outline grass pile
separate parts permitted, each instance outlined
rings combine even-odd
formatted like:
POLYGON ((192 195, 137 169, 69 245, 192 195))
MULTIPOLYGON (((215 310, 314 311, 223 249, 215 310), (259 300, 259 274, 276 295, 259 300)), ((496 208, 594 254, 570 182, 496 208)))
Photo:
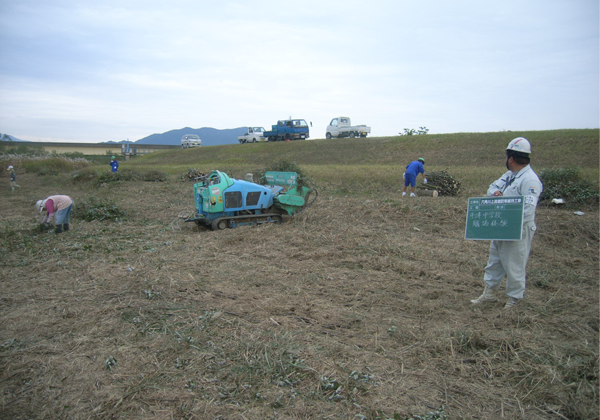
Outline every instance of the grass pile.
POLYGON ((420 184, 418 188, 428 190, 436 190, 440 195, 455 196, 459 194, 461 189, 461 183, 445 170, 442 171, 426 172, 428 182, 420 184))

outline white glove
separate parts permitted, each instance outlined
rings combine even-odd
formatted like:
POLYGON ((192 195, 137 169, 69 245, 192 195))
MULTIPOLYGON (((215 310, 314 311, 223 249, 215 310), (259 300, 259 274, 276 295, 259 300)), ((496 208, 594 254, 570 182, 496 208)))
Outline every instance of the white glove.
POLYGON ((405 173, 403 173, 402 177, 405 178, 405 173))
POLYGON ((427 182, 427 178, 425 178, 423 182, 425 183, 423 184, 427 184, 428 180, 427 182))

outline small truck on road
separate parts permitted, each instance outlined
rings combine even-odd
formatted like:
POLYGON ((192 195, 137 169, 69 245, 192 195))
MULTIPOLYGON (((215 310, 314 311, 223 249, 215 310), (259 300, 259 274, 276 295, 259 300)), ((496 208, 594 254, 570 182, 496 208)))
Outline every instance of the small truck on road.
POLYGON ((262 127, 248 127, 248 131, 242 136, 238 136, 238 140, 240 144, 249 143, 255 143, 259 141, 265 141, 265 137, 264 135, 265 129, 262 127))
POLYGON ((326 138, 328 139, 338 137, 336 138, 351 137, 366 137, 371 131, 371 127, 363 125, 352 126, 351 121, 349 117, 337 117, 332 119, 326 130, 326 138))
POLYGON ((304 140, 309 138, 309 127, 304 119, 290 119, 288 120, 279 120, 277 125, 272 125, 271 131, 264 132, 264 135, 269 142, 274 141, 304 140))

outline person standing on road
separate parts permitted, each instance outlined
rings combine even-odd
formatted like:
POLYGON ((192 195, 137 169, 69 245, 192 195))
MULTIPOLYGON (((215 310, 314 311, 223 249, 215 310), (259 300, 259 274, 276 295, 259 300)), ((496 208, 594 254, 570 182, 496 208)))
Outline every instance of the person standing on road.
POLYGON ((110 165, 112 169, 112 172, 115 173, 117 172, 119 164, 115 157, 116 156, 112 156, 111 158, 110 165))
POLYGON ((41 223, 45 225, 49 224, 54 217, 55 231, 57 234, 62 232, 70 229, 69 225, 70 217, 74 202, 70 196, 62 195, 54 195, 42 200, 37 200, 36 207, 42 218, 41 223))
POLYGON ((402 196, 406 196, 407 192, 407 188, 410 184, 411 188, 410 196, 413 197, 415 196, 415 192, 416 180, 419 173, 423 174, 424 183, 427 183, 427 179, 424 172, 424 166, 425 162, 422 157, 417 160, 412 162, 408 165, 407 165, 405 173, 403 174, 404 180, 404 187, 403 191, 402 196))
POLYGON ((8 172, 9 170, 10 183, 11 191, 14 191, 15 187, 21 188, 20 187, 16 182, 16 174, 14 169, 12 165, 9 165, 7 169, 8 172))
POLYGON ((485 268, 484 281, 485 290, 481 296, 471 301, 474 305, 486 302, 498 302, 496 294, 502 280, 506 276, 506 293, 509 298, 504 308, 510 308, 518 304, 523 297, 526 285, 526 267, 531 247, 531 243, 536 230, 535 215, 536 208, 543 186, 540 180, 529 164, 530 160, 531 148, 529 141, 521 136, 512 140, 506 149, 506 167, 510 170, 490 185, 487 192, 487 196, 524 196, 523 232, 521 240, 514 241, 492 240, 490 247, 489 260, 485 268))

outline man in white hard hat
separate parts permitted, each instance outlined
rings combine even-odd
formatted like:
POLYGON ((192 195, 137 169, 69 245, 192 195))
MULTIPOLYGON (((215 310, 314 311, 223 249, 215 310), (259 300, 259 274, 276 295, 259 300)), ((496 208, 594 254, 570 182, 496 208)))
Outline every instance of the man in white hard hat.
POLYGON ((518 304, 523 297, 526 285, 526 267, 533 237, 536 230, 535 219, 535 212, 539 197, 543 189, 542 183, 529 164, 530 160, 531 148, 529 141, 521 136, 512 140, 506 149, 506 167, 510 170, 491 184, 487 192, 487 196, 524 196, 523 232, 521 240, 513 241, 492 240, 490 247, 490 253, 488 263, 485 268, 484 281, 485 288, 483 294, 478 298, 470 301, 474 304, 479 304, 498 301, 496 294, 502 280, 506 276, 506 293, 509 298, 504 308, 510 308, 518 304))

